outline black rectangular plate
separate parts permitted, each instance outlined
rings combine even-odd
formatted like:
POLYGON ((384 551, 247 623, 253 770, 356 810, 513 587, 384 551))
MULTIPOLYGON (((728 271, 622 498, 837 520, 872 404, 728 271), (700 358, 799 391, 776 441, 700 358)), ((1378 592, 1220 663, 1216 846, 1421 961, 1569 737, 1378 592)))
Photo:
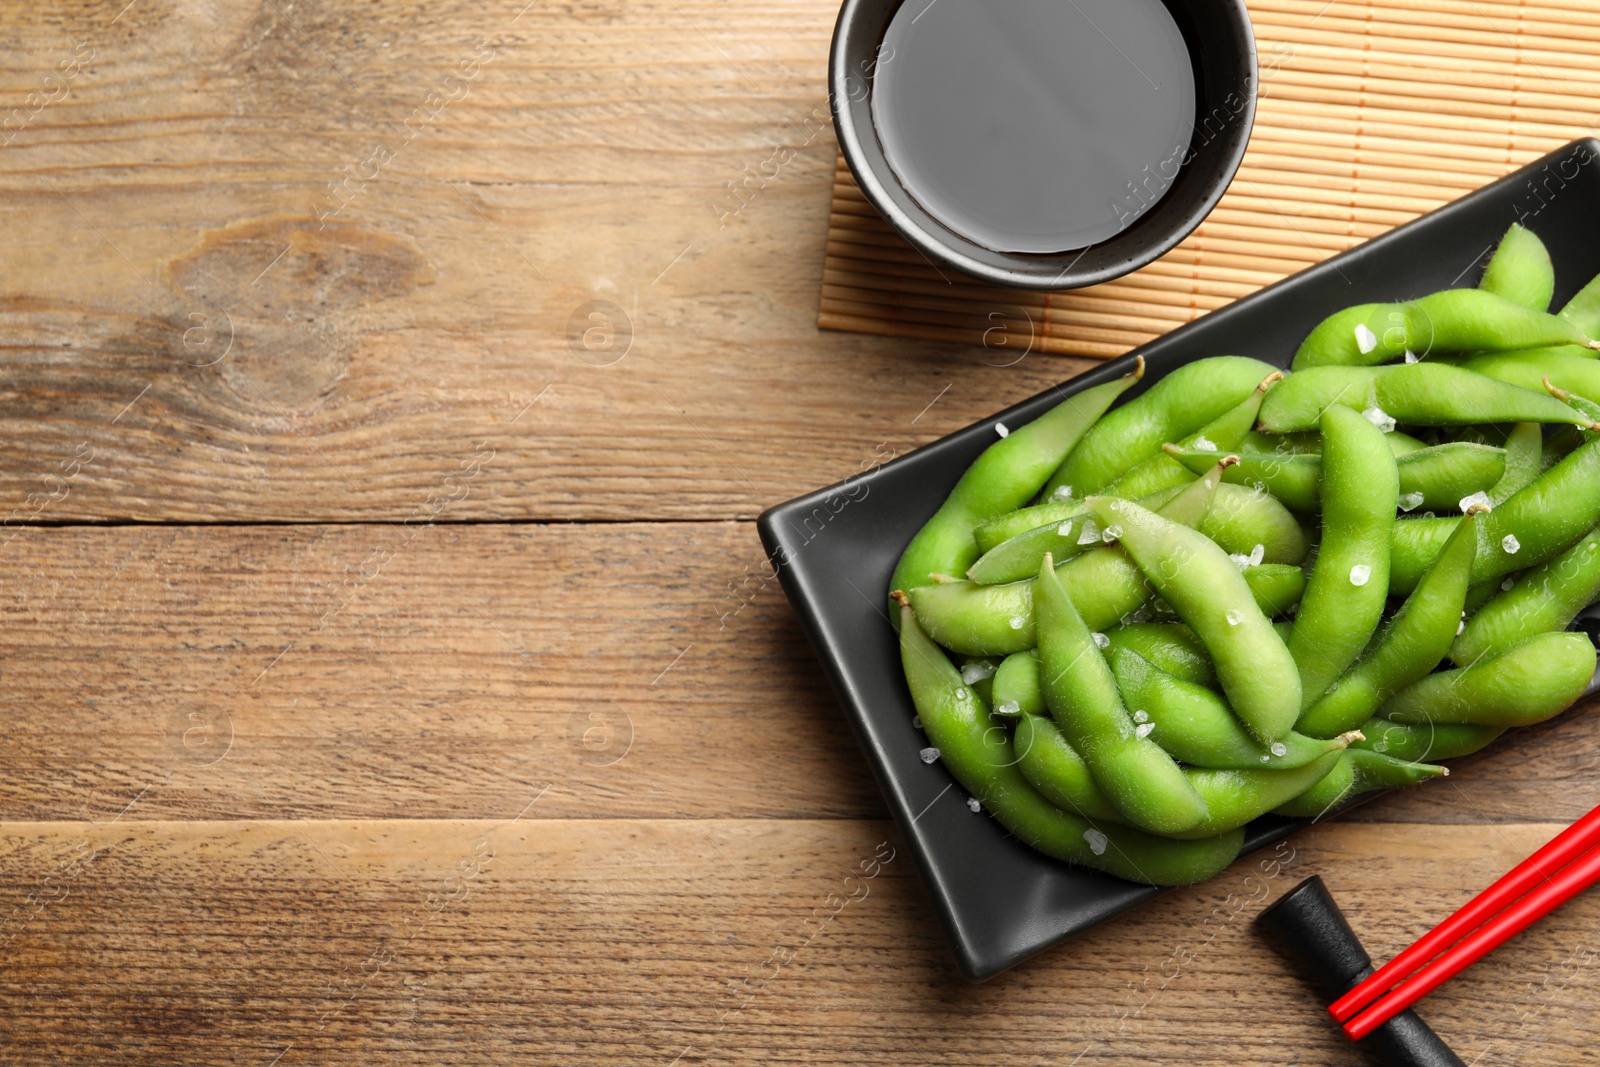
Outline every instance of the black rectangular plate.
MULTIPOLYGON (((1130 354, 856 478, 771 508, 758 519, 762 540, 854 727, 892 812, 923 874, 962 969, 973 980, 985 980, 1026 958, 1162 892, 1064 864, 1025 847, 990 818, 969 812, 964 794, 941 765, 925 765, 918 756, 926 741, 912 723, 914 714, 885 607, 888 581, 902 549, 942 502, 966 467, 996 438, 996 423, 1015 427, 1037 417, 1068 395, 1127 374, 1136 353, 1147 360, 1147 374, 1130 398, 1179 365, 1218 354, 1246 355, 1284 367, 1313 324, 1350 304, 1407 299, 1452 286, 1470 285, 1510 222, 1521 221, 1546 241, 1556 265, 1557 307, 1600 270, 1600 140, 1578 141, 1479 191, 1167 334, 1130 354)), ((1250 825, 1246 853, 1287 836, 1301 821, 1269 816, 1250 825)))

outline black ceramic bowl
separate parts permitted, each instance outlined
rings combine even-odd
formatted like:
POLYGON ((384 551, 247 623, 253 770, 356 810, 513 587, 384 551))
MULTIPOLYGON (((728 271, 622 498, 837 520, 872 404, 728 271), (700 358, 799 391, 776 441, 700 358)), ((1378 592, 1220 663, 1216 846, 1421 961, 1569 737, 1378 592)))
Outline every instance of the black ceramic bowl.
MULTIPOLYGON (((1471 282, 1510 223, 1519 220, 1544 238, 1556 266, 1558 307, 1600 270, 1600 140, 1574 143, 1477 192, 1209 315, 1022 403, 850 480, 774 507, 759 517, 759 530, 775 569, 858 736, 908 848, 918 864, 965 974, 985 979, 1042 949, 1157 895, 1161 891, 1058 862, 1021 844, 991 818, 971 812, 946 768, 918 758, 927 741, 913 725, 914 708, 904 682, 896 634, 884 608, 888 582, 901 552, 975 458, 997 437, 996 425, 1017 426, 1036 418, 1066 397, 1127 373, 1138 354, 1148 362, 1145 379, 1122 399, 1130 399, 1176 368, 1205 357, 1231 352, 1286 367, 1310 327, 1342 306, 1408 298, 1471 282)), ((1246 852, 1284 838, 1300 821, 1267 815, 1248 826, 1246 852)), ((1574 625, 1600 642, 1599 603, 1583 612, 1574 625)), ((1514 733, 1495 742, 1501 748, 1518 744, 1514 733)))
POLYGON ((884 218, 906 239, 931 260, 992 284, 1029 289, 1081 288, 1121 276, 1146 265, 1177 245, 1203 221, 1231 182, 1247 146, 1255 112, 1257 59, 1253 34, 1244 0, 1165 0, 1189 46, 1196 77, 1196 122, 1188 159, 1161 200, 1118 235, 1087 248, 1051 254, 1009 253, 990 250, 944 227, 906 192, 887 162, 870 113, 872 81, 884 32, 902 0, 844 0, 835 30, 830 61, 830 98, 839 145, 861 189, 884 218))

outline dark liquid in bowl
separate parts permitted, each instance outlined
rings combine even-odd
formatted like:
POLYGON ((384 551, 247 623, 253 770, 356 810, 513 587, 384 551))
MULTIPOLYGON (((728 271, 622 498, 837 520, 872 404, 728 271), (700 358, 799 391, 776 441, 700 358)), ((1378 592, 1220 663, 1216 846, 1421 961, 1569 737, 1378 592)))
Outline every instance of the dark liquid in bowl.
POLYGON ((1086 247, 1116 235, 1145 213, 1170 188, 1190 144, 1195 116, 1195 82, 1192 61, 1182 33, 1161 0, 907 0, 891 19, 875 69, 871 102, 874 124, 891 168, 912 197, 949 229, 984 247, 1003 252, 1053 253, 1086 247))

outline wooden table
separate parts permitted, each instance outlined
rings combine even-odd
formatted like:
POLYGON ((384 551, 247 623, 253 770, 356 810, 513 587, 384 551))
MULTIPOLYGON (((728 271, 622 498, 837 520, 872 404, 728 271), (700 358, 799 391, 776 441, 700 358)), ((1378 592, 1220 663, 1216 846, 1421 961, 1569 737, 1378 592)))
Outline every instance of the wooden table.
MULTIPOLYGON (((753 519, 762 508, 912 449, 1081 368, 1037 355, 1005 368, 981 351, 817 330, 815 326, 834 143, 826 119, 824 64, 834 7, 819 0, 331 4, 323 0, 4 4, 0 403, 0 701, 0 1062, 22 1064, 969 1064, 1361 1062, 1322 1022, 1309 992, 1248 928, 1260 906, 1312 872, 1324 874, 1375 953, 1390 954, 1597 799, 1597 728, 1579 712, 1460 764, 1453 777, 1300 834, 1282 854, 1249 857, 1210 884, 1174 893, 979 988, 959 979, 914 870, 780 589, 763 579, 753 519)), ((1600 993, 1590 934, 1600 902, 1584 898, 1427 1002, 1425 1013, 1469 1062, 1555 1064, 1593 1053, 1586 1020, 1600 993)))

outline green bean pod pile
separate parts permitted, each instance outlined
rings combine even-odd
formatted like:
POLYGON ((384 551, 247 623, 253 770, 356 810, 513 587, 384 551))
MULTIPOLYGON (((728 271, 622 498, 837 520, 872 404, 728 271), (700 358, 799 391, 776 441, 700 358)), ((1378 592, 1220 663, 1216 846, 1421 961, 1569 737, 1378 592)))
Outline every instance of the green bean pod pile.
POLYGON ((902 555, 889 588, 905 677, 928 745, 908 755, 952 774, 974 812, 986 812, 1029 846, 1062 860, 1147 884, 1185 884, 1212 876, 1237 855, 1245 823, 1268 813, 1317 818, 1365 791, 1417 784, 1449 773, 1438 761, 1471 754, 1512 728, 1549 720, 1574 704, 1592 684, 1598 662, 1589 636, 1566 629, 1600 594, 1600 282, 1598 277, 1553 312, 1557 278, 1548 250, 1534 232, 1515 224, 1499 244, 1477 286, 1339 310, 1311 330, 1284 373, 1253 359, 1227 355, 1190 362, 1125 400, 1145 370, 1082 392, 988 446, 902 555))

